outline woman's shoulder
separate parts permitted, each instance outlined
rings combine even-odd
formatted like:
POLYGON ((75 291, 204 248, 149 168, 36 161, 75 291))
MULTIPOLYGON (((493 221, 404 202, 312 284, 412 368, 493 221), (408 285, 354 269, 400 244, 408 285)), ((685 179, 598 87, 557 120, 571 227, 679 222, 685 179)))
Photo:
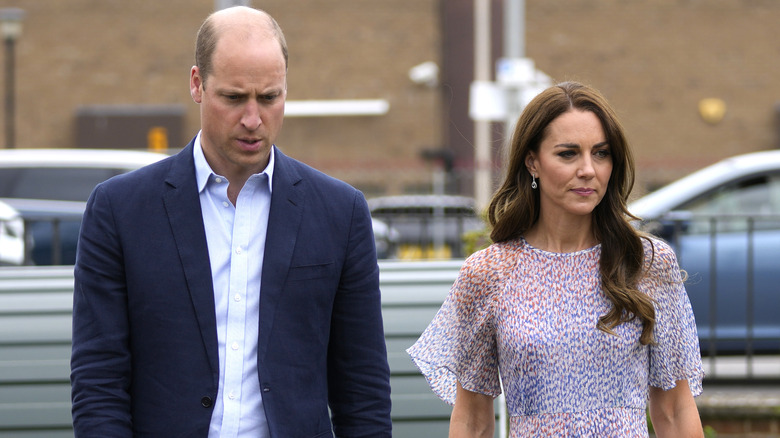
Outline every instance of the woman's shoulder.
POLYGON ((513 240, 490 244, 489 246, 474 253, 467 258, 465 262, 466 265, 476 266, 497 267, 510 263, 509 259, 515 259, 522 252, 523 244, 522 239, 513 240))
POLYGON ((467 258, 460 269, 458 276, 450 291, 450 300, 468 308, 481 308, 485 310, 491 307, 489 303, 494 302, 505 284, 505 280, 517 262, 517 254, 523 251, 517 242, 504 242, 493 244, 486 248, 478 251, 467 258))
POLYGON ((487 247, 474 253, 466 259, 461 270, 461 275, 477 276, 478 277, 499 279, 503 277, 506 272, 512 269, 517 265, 519 256, 523 253, 523 244, 521 240, 513 240, 504 242, 494 243, 487 247))
POLYGON ((642 235, 641 237, 646 261, 656 260, 660 260, 666 263, 673 261, 676 263, 676 258, 674 250, 669 243, 653 235, 642 235))
POLYGON ((643 235, 642 238, 644 250, 644 256, 646 268, 649 277, 654 278, 665 279, 666 281, 679 282, 682 274, 674 249, 669 243, 655 236, 649 235, 643 235))

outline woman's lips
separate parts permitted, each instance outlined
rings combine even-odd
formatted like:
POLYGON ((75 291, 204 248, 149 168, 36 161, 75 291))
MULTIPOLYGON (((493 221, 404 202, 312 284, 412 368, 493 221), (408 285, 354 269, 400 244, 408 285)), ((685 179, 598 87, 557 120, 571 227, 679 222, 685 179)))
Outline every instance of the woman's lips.
POLYGON ((580 195, 586 196, 595 193, 595 189, 585 188, 574 188, 576 189, 572 189, 572 191, 580 195))

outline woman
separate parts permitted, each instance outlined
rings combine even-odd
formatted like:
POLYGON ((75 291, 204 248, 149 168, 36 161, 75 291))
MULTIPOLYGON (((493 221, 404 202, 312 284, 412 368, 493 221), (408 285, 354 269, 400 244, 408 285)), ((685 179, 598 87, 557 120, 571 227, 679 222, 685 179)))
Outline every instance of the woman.
POLYGON ((631 225, 625 203, 634 183, 634 164, 624 133, 611 107, 595 89, 568 81, 545 90, 526 107, 516 126, 512 140, 507 176, 487 209, 494 244, 468 258, 440 311, 418 341, 408 351, 435 392, 453 406, 449 437, 492 437, 494 425, 493 399, 505 388, 512 437, 562 436, 581 437, 647 437, 646 412, 648 397, 652 422, 658 437, 702 437, 702 429, 693 396, 700 394, 703 375, 695 323, 673 250, 661 241, 638 233, 631 225))

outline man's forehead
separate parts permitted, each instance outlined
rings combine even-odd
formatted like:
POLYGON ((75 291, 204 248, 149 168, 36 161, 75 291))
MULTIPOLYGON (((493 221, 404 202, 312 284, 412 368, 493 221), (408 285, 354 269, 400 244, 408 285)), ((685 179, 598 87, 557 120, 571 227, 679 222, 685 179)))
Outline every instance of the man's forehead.
POLYGON ((281 45, 274 33, 263 29, 256 30, 229 30, 219 35, 215 46, 214 55, 216 57, 223 53, 230 54, 235 51, 268 50, 277 52, 282 62, 284 62, 284 56, 281 45))

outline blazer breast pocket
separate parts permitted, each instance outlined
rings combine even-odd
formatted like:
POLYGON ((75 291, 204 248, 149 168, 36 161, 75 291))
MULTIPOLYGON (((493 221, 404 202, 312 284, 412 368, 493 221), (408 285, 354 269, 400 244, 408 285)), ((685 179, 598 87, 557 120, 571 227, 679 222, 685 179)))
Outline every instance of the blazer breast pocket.
POLYGON ((288 277, 289 281, 299 281, 326 278, 331 275, 334 268, 334 262, 328 262, 330 263, 295 266, 290 268, 289 276, 288 277))

